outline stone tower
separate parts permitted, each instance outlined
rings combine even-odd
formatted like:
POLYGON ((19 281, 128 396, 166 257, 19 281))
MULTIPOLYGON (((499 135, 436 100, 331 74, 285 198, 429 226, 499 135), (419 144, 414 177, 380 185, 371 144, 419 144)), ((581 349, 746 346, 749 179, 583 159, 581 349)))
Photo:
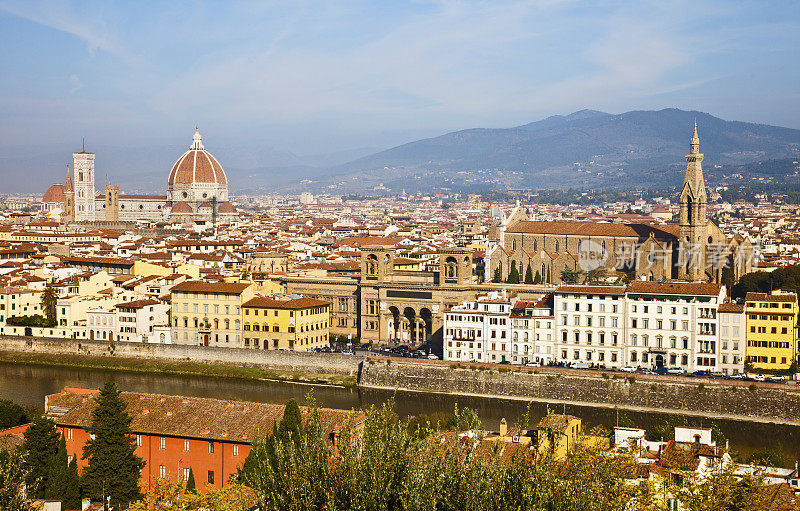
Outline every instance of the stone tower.
POLYGON ((680 196, 679 231, 680 235, 678 259, 679 263, 678 278, 694 281, 705 280, 705 268, 707 245, 707 218, 706 213, 707 199, 702 169, 703 154, 699 152, 699 140, 696 122, 690 145, 690 152, 686 155, 687 165, 686 172, 680 196))
POLYGON ((94 166, 95 154, 86 152, 84 148, 81 152, 73 153, 73 166, 75 201, 75 221, 92 221, 96 220, 95 207, 95 185, 94 166))
POLYGON ((62 218, 63 224, 74 222, 75 218, 75 203, 73 182, 70 173, 69 167, 67 164, 67 172, 64 195, 64 210, 62 218))
POLYGON ((104 192, 105 190, 105 221, 110 222, 117 222, 119 219, 119 187, 116 185, 105 185, 104 192))

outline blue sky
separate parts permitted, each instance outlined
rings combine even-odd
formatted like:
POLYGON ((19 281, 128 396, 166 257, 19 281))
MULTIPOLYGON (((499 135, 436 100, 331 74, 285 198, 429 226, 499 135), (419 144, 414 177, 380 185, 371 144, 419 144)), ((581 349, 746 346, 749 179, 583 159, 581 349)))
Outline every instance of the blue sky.
POLYGON ((82 136, 100 146, 188 145, 195 123, 220 146, 257 145, 267 151, 287 151, 299 156, 366 148, 381 148, 459 128, 512 126, 585 108, 614 112, 671 107, 702 110, 724 118, 800 127, 800 1, 778 1, 599 1, 542 0, 440 1, 310 1, 152 2, 0 0, 0 63, 4 71, 0 86, 0 162, 11 154, 44 147, 76 146, 82 136))

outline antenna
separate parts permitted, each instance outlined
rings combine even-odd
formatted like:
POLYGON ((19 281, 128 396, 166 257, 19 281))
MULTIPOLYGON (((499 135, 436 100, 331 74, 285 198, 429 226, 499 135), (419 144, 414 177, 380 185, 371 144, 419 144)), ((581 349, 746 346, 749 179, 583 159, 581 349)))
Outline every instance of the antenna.
POLYGON ((85 152, 85 137, 83 137, 82 140, 82 151, 85 152))

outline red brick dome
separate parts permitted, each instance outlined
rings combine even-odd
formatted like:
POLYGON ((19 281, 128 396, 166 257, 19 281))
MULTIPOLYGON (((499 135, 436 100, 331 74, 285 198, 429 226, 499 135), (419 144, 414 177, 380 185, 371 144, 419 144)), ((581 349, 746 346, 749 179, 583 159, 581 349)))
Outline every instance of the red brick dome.
POLYGON ((61 184, 52 184, 46 191, 43 196, 42 203, 61 203, 64 201, 64 197, 65 185, 61 184))
POLYGON ((204 149, 199 132, 195 132, 193 142, 189 150, 180 157, 173 166, 168 179, 168 185, 172 185, 178 183, 202 183, 226 185, 227 179, 224 171, 218 161, 209 152, 204 149))
POLYGON ((233 214, 237 213, 237 211, 235 207, 229 202, 222 202, 218 207, 218 213, 225 214, 233 214))
POLYGON ((192 214, 193 212, 192 208, 185 202, 178 202, 173 205, 171 210, 171 214, 192 214))

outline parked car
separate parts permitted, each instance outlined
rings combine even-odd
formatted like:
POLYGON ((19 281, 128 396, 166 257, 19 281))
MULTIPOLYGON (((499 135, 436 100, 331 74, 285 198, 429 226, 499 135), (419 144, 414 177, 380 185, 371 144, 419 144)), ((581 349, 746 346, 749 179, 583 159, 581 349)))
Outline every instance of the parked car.
POLYGON ((641 372, 641 374, 646 375, 653 375, 657 374, 657 372, 651 369, 642 369, 641 372))
POLYGON ((668 374, 668 369, 665 367, 660 367, 655 370, 656 375, 657 374, 660 375, 664 375, 668 374))
POLYGON ((588 363, 584 363, 586 362, 582 363, 574 363, 572 366, 572 368, 577 369, 590 369, 591 365, 588 363))
POLYGON ((530 362, 526 364, 524 364, 528 367, 541 367, 542 364, 539 362, 530 362))
POLYGON ((691 376, 701 377, 705 377, 709 376, 710 373, 708 371, 704 370, 698 370, 691 373, 691 376))
POLYGON ((681 375, 685 373, 684 369, 680 367, 672 367, 668 369, 667 370, 667 374, 676 375, 681 375))
POLYGON ((439 360, 439 358, 437 355, 430 353, 432 354, 427 355, 427 359, 432 360, 439 360))
POLYGON ((745 379, 745 375, 742 373, 734 373, 736 374, 731 374, 726 377, 729 379, 733 379, 740 380, 745 379))
POLYGON ((765 375, 761 374, 748 374, 748 376, 751 380, 760 382, 764 382, 766 379, 765 375))
POLYGON ((781 375, 772 375, 766 378, 771 382, 782 383, 786 381, 786 380, 785 376, 781 375))
POLYGON ((637 371, 639 369, 635 366, 625 366, 621 368, 620 367, 620 371, 631 373, 633 373, 637 371))

